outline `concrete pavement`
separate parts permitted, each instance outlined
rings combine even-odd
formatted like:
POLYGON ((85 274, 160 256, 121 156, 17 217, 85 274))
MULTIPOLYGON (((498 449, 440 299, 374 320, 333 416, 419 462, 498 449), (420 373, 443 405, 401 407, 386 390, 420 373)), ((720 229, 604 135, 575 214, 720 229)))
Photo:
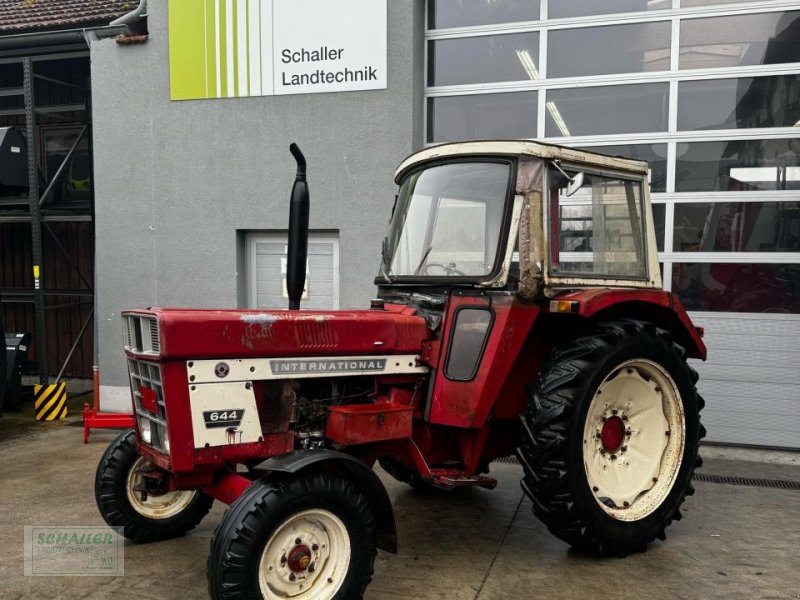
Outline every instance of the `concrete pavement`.
MULTIPOLYGON (((422 599, 491 600, 526 598, 580 598, 795 599, 800 598, 800 491, 697 482, 697 494, 686 502, 685 519, 668 529, 668 541, 652 545, 648 552, 623 559, 591 559, 570 551, 567 546, 550 535, 531 513, 529 500, 523 498, 518 483, 521 468, 514 464, 494 464, 492 470, 500 485, 493 491, 465 489, 450 493, 419 494, 381 474, 395 505, 401 549, 398 555, 378 554, 374 578, 367 595, 368 600, 422 599)), ((124 577, 24 577, 23 572, 23 525, 103 525, 93 499, 93 477, 98 458, 116 432, 94 431, 88 446, 81 443, 80 421, 47 426, 32 425, 11 413, 0 421, 0 599, 135 599, 181 600, 206 598, 205 567, 210 538, 224 508, 218 503, 200 526, 184 538, 148 545, 126 544, 124 577)), ((707 460, 703 472, 800 481, 800 467, 790 454, 788 460, 761 462, 726 457, 724 451, 709 449, 715 458, 707 460)))

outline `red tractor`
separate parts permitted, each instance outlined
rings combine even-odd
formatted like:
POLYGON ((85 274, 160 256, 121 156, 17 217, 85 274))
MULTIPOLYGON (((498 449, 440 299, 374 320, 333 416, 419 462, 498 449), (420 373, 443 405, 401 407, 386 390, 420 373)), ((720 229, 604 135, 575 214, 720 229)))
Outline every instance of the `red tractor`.
POLYGON ((405 160, 395 174, 399 187, 377 275, 378 297, 367 310, 298 311, 304 287, 309 203, 303 155, 292 145, 299 172, 292 194, 287 282, 290 310, 197 310, 152 308, 123 313, 125 344, 136 424, 110 445, 96 470, 96 501, 105 521, 138 543, 181 536, 199 523, 216 499, 230 505, 211 542, 207 584, 213 598, 360 599, 371 578, 377 549, 396 552, 397 540, 391 501, 372 467, 378 462, 390 475, 413 486, 449 489, 465 486, 496 487, 488 473, 491 461, 516 454, 524 470, 522 487, 549 531, 579 550, 600 555, 623 555, 641 550, 678 518, 698 460, 701 400, 687 358, 706 358, 704 343, 675 295, 662 290, 645 163, 532 142, 495 141, 449 144, 426 149, 405 160))

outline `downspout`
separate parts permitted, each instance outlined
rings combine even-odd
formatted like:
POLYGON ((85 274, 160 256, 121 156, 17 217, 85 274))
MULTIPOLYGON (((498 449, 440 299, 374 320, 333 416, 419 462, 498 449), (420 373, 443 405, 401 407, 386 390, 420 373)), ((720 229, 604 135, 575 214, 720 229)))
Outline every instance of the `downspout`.
POLYGON ((110 27, 122 25, 130 26, 136 23, 146 16, 146 12, 147 0, 140 0, 139 5, 134 9, 128 13, 116 19, 109 24, 110 27))

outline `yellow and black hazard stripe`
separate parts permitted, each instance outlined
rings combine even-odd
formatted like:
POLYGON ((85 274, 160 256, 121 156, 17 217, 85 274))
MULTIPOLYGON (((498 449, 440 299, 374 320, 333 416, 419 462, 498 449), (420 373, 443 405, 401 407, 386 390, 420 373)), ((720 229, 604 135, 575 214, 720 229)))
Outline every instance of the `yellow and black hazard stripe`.
POLYGON ((61 383, 50 385, 34 385, 34 397, 35 419, 38 421, 50 421, 65 418, 67 414, 66 395, 66 383, 62 381, 61 383))

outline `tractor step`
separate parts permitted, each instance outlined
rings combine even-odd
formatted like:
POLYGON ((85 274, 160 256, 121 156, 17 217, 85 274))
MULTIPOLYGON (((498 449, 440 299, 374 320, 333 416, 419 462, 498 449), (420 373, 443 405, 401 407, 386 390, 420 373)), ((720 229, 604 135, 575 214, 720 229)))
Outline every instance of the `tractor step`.
POLYGON ((487 476, 470 474, 463 470, 457 469, 431 469, 433 477, 431 484, 437 487, 448 490, 460 487, 480 487, 488 489, 494 489, 497 484, 497 480, 487 476))

